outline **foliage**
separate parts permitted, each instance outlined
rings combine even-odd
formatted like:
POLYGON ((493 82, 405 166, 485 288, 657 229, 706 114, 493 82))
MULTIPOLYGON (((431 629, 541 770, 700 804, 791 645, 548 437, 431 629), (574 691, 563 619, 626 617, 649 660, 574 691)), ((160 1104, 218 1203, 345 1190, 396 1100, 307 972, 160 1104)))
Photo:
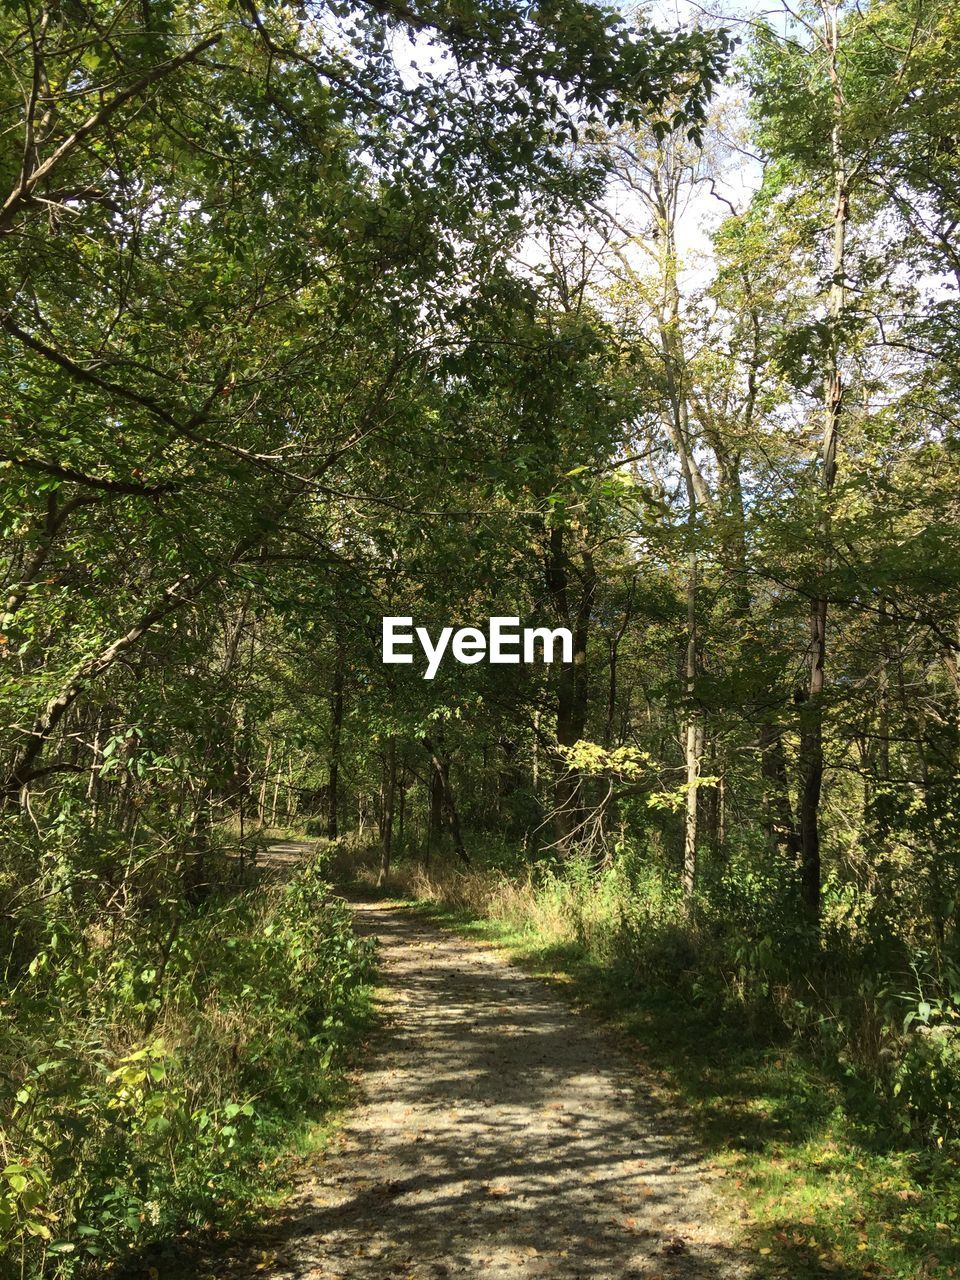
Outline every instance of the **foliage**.
POLYGON ((4 1103, 4 1195, 1 1221, 3 1248, 31 1275, 66 1275, 171 1236, 186 1227, 227 1221, 278 1176, 273 1156, 278 1137, 319 1109, 332 1092, 351 1031, 362 1014, 370 954, 351 932, 347 909, 330 895, 321 863, 304 864, 286 884, 228 893, 192 911, 153 907, 147 898, 117 914, 98 912, 91 903, 51 886, 54 874, 38 885, 33 924, 41 946, 4 1001, 0 1051, 10 1092, 4 1103))

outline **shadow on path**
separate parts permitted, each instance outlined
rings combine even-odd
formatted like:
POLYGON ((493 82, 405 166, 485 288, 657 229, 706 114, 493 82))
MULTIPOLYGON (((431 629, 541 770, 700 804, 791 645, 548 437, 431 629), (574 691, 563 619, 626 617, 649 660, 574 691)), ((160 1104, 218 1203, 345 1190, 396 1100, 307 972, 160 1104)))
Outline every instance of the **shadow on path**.
POLYGON ((358 932, 379 938, 384 977, 385 1028, 360 1082, 364 1096, 290 1201, 252 1240, 192 1274, 291 1280, 385 1280, 389 1277, 605 1280, 754 1280, 759 1260, 730 1246, 730 1233, 708 1187, 716 1173, 706 1165, 676 1111, 638 1084, 635 1067, 590 1020, 567 1007, 545 984, 512 967, 494 953, 428 925, 407 910, 390 904, 355 903, 358 932))

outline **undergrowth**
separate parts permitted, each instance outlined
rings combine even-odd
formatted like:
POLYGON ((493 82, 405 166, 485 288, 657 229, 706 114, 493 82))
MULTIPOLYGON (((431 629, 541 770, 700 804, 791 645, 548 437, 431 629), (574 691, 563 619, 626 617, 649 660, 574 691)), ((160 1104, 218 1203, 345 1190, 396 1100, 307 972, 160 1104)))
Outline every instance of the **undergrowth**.
POLYGON ((193 905, 151 894, 106 912, 78 890, 56 892, 48 878, 19 937, 9 941, 8 984, 0 1015, 0 1066, 5 1084, 2 1111, 3 1173, 0 1182, 0 1237, 8 1276, 78 1277, 181 1232, 227 1225, 276 1187, 284 1165, 280 1154, 310 1117, 318 1117, 337 1095, 345 1054, 368 1014, 369 945, 354 937, 346 906, 331 896, 323 864, 315 860, 298 867, 288 881, 213 893, 193 905))

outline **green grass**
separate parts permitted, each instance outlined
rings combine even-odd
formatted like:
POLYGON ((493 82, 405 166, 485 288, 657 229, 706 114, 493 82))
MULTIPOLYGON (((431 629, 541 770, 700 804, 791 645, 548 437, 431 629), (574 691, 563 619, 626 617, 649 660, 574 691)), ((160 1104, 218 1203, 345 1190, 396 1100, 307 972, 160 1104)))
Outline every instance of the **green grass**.
POLYGON ((899 1280, 960 1275, 960 1172, 946 1153, 899 1149, 876 1125, 860 1116, 853 1083, 819 1063, 801 1047, 737 1022, 733 1015, 711 1013, 669 991, 628 989, 576 943, 548 945, 530 929, 427 902, 406 899, 407 904, 427 918, 466 937, 501 947, 512 961, 560 986, 569 999, 620 1032, 626 1052, 690 1113, 708 1159, 724 1172, 723 1193, 741 1229, 742 1242, 756 1258, 758 1274, 802 1280, 813 1277, 895 1277, 899 1280))

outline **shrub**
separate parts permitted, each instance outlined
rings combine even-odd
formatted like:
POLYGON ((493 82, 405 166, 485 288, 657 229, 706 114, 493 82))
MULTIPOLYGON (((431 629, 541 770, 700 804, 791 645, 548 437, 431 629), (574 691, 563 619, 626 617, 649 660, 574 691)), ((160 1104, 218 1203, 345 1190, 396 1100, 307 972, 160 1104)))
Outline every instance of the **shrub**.
POLYGON ((95 1259, 108 1259, 182 1229, 228 1218, 265 1187, 276 1140, 300 1113, 323 1102, 338 1065, 349 1026, 362 1009, 371 953, 352 931, 347 907, 331 896, 319 861, 299 867, 287 884, 257 887, 189 909, 174 904, 147 919, 135 911, 106 932, 61 905, 44 920, 42 941, 0 1012, 0 1069, 13 1086, 3 1108, 5 1161, 0 1188, 0 1241, 28 1275, 49 1277, 73 1275, 95 1259))

